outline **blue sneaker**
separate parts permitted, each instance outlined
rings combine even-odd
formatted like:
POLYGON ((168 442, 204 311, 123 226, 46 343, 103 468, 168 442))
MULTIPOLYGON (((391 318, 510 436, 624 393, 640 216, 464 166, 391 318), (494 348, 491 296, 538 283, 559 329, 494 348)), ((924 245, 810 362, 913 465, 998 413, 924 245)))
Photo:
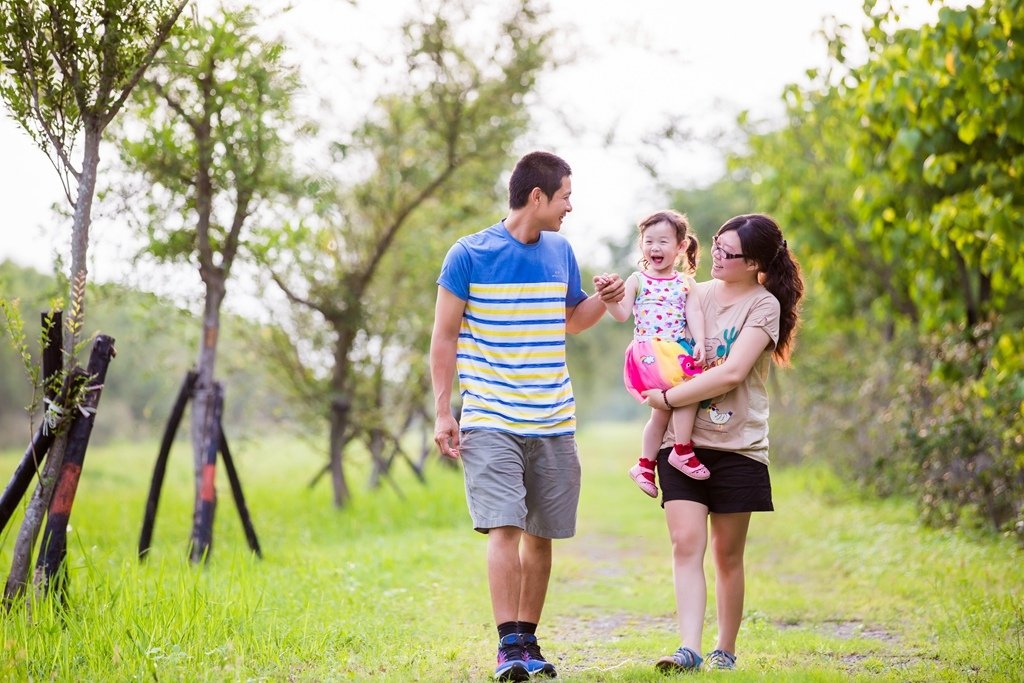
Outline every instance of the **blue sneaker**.
POLYGON ((685 671, 696 671, 700 669, 703 663, 703 658, 691 648, 681 646, 671 655, 663 657, 656 662, 656 668, 663 673, 669 673, 685 671))
POLYGON ((735 669, 736 663, 736 655, 720 649, 715 649, 705 657, 706 665, 709 669, 728 670, 735 669))
POLYGON ((522 639, 519 634, 510 634, 500 639, 497 654, 497 665, 494 675, 494 680, 505 681, 529 681, 530 675, 527 667, 526 656, 522 639))
POLYGON ((522 641, 526 657, 526 663, 528 671, 531 676, 553 677, 557 677, 557 673, 554 665, 547 661, 541 652, 537 638, 534 634, 520 634, 522 641))

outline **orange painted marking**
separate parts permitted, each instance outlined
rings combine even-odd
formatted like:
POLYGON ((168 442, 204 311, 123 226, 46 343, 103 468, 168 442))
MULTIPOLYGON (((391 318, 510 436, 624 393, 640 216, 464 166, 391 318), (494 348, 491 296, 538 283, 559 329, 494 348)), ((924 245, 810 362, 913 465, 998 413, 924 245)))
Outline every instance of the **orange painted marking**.
POLYGON ((207 464, 203 466, 200 490, 200 500, 208 502, 213 501, 215 497, 215 464, 207 464))
POLYGON ((51 501, 50 510, 50 515, 69 515, 71 510, 81 472, 81 466, 73 463, 63 463, 57 485, 51 501))

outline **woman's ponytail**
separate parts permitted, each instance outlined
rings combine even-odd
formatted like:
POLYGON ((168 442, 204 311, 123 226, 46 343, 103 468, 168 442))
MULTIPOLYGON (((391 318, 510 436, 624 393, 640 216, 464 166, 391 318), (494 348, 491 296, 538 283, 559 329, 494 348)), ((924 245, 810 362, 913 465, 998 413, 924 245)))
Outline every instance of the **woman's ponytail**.
POLYGON ((804 287, 799 264, 792 256, 784 239, 778 251, 761 273, 762 285, 777 298, 780 304, 779 338, 772 355, 780 365, 787 365, 799 320, 799 303, 803 295, 804 287))

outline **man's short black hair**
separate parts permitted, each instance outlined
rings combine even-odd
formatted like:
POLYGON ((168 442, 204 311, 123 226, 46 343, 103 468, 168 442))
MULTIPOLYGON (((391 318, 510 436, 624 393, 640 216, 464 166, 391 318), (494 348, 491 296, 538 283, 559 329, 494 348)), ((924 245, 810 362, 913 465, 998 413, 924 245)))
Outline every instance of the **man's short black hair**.
POLYGON ((560 187, 564 178, 571 175, 571 168, 565 160, 549 152, 535 151, 525 155, 517 162, 509 182, 509 205, 512 210, 525 207, 533 188, 540 188, 549 201, 560 187))

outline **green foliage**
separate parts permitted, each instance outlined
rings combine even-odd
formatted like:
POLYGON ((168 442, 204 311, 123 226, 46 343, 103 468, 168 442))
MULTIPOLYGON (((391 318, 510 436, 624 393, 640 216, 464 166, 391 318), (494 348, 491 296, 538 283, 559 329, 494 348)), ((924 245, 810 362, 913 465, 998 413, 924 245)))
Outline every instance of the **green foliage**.
MULTIPOLYGON (((843 63, 843 35, 832 36, 833 67, 814 76, 811 87, 786 89, 787 121, 781 129, 761 130, 748 120, 749 152, 733 162, 734 170, 749 177, 763 206, 772 207, 803 265, 808 286, 805 336, 845 350, 846 366, 838 368, 819 353, 812 356, 823 367, 805 372, 805 382, 822 381, 831 396, 856 395, 872 401, 874 411, 851 410, 862 422, 859 440, 876 430, 879 416, 902 410, 914 416, 905 423, 905 438, 885 428, 868 447, 900 462, 894 463, 912 489, 922 491, 926 509, 977 507, 979 498, 990 494, 1001 500, 982 511, 997 529, 1019 520, 1020 444, 1004 435, 1018 433, 1024 411, 1018 394, 1024 373, 1018 354, 1024 317, 1024 198, 1020 162, 1024 155, 1023 97, 1015 84, 1024 79, 1024 52, 1021 46, 1024 4, 1016 0, 990 0, 975 7, 941 9, 935 25, 891 31, 892 9, 873 14, 865 34, 869 52, 865 65, 843 63), (892 390, 875 393, 879 380, 892 390), (925 471, 909 464, 927 462, 925 471)), ((959 515, 928 513, 931 518, 959 515)))
POLYGON ((41 388, 41 369, 32 357, 24 328, 24 322, 21 314, 18 300, 0 299, 0 315, 2 315, 2 322, 13 349, 21 361, 26 376, 33 389, 32 401, 24 408, 31 413, 36 409, 36 390, 41 388))
POLYGON ((127 213, 147 239, 146 252, 158 262, 198 262, 206 270, 222 268, 228 276, 236 251, 248 240, 250 217, 266 210, 264 205, 292 188, 291 162, 292 100, 299 86, 298 73, 286 64, 283 43, 258 37, 256 9, 227 10, 197 23, 186 24, 174 31, 138 89, 130 111, 131 119, 121 127, 123 163, 146 185, 122 187, 127 213))
POLYGON ((72 195, 66 172, 79 177, 71 167, 70 152, 83 128, 90 127, 90 132, 102 131, 119 110, 149 63, 160 43, 186 3, 180 0, 161 0, 146 2, 135 0, 107 0, 103 3, 66 0, 42 3, 26 0, 0 0, 0 95, 12 115, 61 171, 69 201, 72 195))
POLYGON ((84 331, 86 267, 92 204, 95 192, 101 135, 123 106, 189 0, 108 0, 104 2, 64 0, 42 3, 24 0, 1 0, 0 5, 0 96, 12 115, 50 159, 58 173, 69 204, 75 208, 71 228, 71 282, 63 347, 66 372, 76 363, 79 337, 84 331), (73 147, 81 141, 83 153, 79 166, 71 159, 73 147))
POLYGON ((304 219, 263 234, 262 258, 293 306, 283 327, 293 334, 272 334, 283 380, 307 406, 307 414, 323 419, 335 400, 351 406, 351 432, 381 429, 399 434, 409 425, 408 415, 422 415, 429 385, 426 360, 439 265, 455 238, 499 221, 504 197, 495 184, 514 159, 510 150, 529 125, 525 104, 540 73, 552 63, 549 46, 551 31, 541 26, 542 13, 528 0, 514 5, 500 24, 469 35, 460 30, 474 17, 471 8, 460 3, 439 3, 403 26, 408 77, 397 89, 379 95, 368 117, 343 139, 333 141, 334 159, 342 173, 324 171, 310 187, 311 206, 304 219))

